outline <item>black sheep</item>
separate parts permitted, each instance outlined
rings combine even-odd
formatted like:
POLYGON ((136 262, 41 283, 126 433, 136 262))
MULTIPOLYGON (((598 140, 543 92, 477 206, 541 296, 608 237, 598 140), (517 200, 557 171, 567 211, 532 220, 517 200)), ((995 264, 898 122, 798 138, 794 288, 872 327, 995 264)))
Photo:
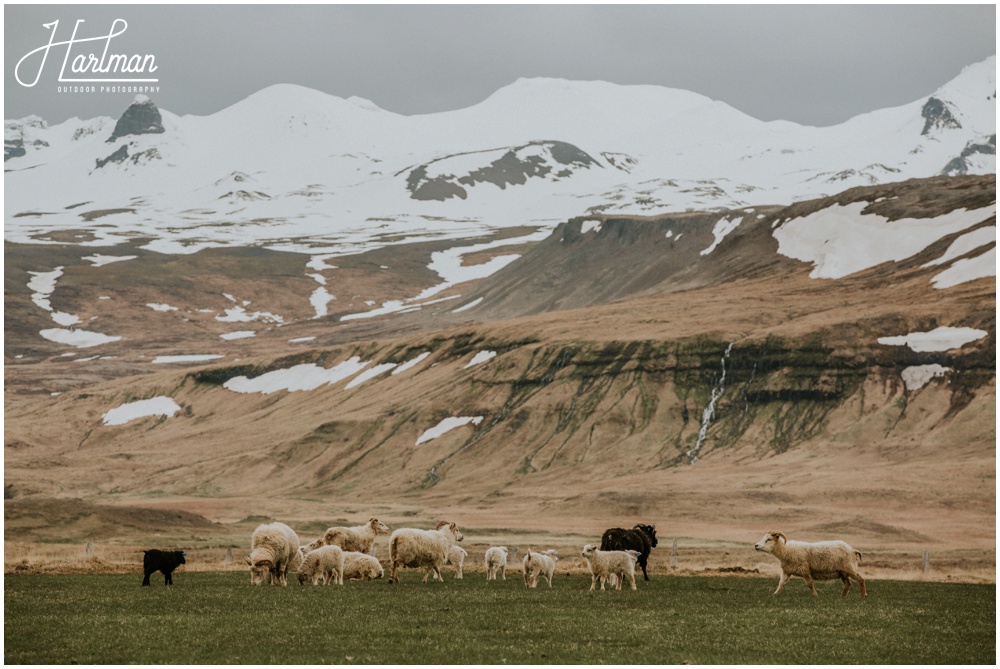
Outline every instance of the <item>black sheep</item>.
POLYGON ((172 585, 172 572, 179 566, 186 563, 184 551, 164 551, 156 549, 153 549, 144 551, 144 578, 142 584, 144 586, 150 586, 150 577, 152 573, 159 571, 163 573, 165 577, 165 585, 172 585))
POLYGON ((637 563, 642 569, 644 580, 650 580, 646 572, 647 562, 651 549, 657 547, 657 539, 655 533, 655 527, 651 525, 637 524, 630 530, 619 528, 607 529, 602 536, 600 550, 634 550, 639 553, 637 563))

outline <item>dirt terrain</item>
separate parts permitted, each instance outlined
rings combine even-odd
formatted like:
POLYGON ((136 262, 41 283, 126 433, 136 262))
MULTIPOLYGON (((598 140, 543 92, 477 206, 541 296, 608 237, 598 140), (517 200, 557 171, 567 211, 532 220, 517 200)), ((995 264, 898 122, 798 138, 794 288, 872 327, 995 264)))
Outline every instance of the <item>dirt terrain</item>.
MULTIPOLYGON (((313 318, 308 256, 257 249, 215 250, 177 257, 116 247, 140 259, 96 267, 80 260, 94 249, 70 245, 5 245, 5 571, 128 570, 141 547, 184 547, 193 557, 187 569, 235 568, 254 526, 267 518, 286 521, 308 540, 332 524, 357 524, 375 515, 395 527, 456 520, 467 538, 471 561, 491 544, 560 549, 570 570, 583 543, 596 543, 605 527, 655 523, 661 541, 652 561, 656 572, 776 573, 776 561, 751 547, 769 529, 808 541, 841 537, 860 550, 873 577, 995 581, 995 278, 976 279, 942 291, 931 287, 928 261, 944 252, 949 239, 905 261, 886 263, 839 280, 812 280, 809 265, 776 254, 771 223, 830 205, 823 201, 765 210, 755 225, 740 226, 708 259, 698 255, 719 215, 603 221, 602 235, 580 233, 582 219, 567 222, 495 276, 447 289, 419 311, 344 322, 340 316, 412 296, 437 283, 427 259, 447 244, 402 245, 341 259, 322 274, 339 295, 325 318, 313 318), (223 384, 307 364, 329 369, 355 355, 386 372, 349 389, 347 380, 303 392, 235 393, 223 384), (51 299, 53 309, 79 315, 85 327, 123 337, 94 349, 70 349, 37 336, 53 322, 32 300, 28 272, 49 272, 57 265, 65 268, 51 299), (923 353, 877 343, 879 337, 929 331, 940 325, 979 328, 989 335, 952 351, 923 353), (110 426, 101 419, 109 410, 132 401, 166 395, 181 411, 110 426), (652 239, 682 218, 692 247, 673 245, 682 259, 659 265, 652 239), (227 293, 249 309, 282 315, 283 322, 231 323, 214 317, 235 304, 227 293), (908 389, 899 375, 907 367, 931 363, 951 370, 918 389, 908 389), (482 418, 418 445, 426 431, 452 415, 482 418), (212 362, 152 364, 156 355, 224 355, 212 362), (257 336, 227 341, 218 335, 245 328, 257 336), (425 354, 419 364, 395 376, 388 370, 425 354), (719 394, 711 421, 703 418, 714 392, 719 394), (497 354, 486 363, 469 365, 483 351, 497 354), (155 312, 150 304, 171 304, 175 311, 155 312), (482 296, 482 307, 454 311, 482 296)), ((878 202, 884 217, 933 216, 956 201, 973 208, 995 199, 995 178, 972 177, 872 187, 837 197, 878 202)), ((501 247, 466 259, 471 264, 511 251, 501 247)))

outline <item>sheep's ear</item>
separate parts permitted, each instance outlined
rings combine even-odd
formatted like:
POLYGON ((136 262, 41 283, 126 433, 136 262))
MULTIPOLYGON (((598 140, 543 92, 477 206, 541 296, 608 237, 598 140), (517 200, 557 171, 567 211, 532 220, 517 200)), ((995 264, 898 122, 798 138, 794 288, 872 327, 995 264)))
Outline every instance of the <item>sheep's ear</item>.
POLYGON ((777 540, 784 542, 788 541, 787 540, 784 534, 780 532, 772 532, 771 535, 777 540))
POLYGON ((249 555, 248 555, 246 556, 245 557, 245 561, 248 566, 252 566, 253 564, 249 555))

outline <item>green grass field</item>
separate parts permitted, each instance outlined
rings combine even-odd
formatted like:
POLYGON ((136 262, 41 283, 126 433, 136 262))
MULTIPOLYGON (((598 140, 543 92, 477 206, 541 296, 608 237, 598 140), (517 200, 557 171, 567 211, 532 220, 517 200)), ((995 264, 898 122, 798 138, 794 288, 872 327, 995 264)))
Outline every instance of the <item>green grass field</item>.
POLYGON ((590 576, 557 576, 551 589, 526 590, 520 577, 488 583, 482 574, 468 574, 464 580, 422 584, 414 571, 402 574, 402 584, 348 582, 342 587, 250 587, 247 573, 176 573, 173 588, 165 588, 160 574, 153 575, 154 587, 140 588, 141 575, 6 575, 4 589, 4 663, 157 664, 316 664, 323 663, 534 664, 803 663, 814 664, 994 664, 996 660, 996 586, 910 582, 869 582, 869 599, 861 600, 855 587, 846 601, 839 598, 840 581, 818 584, 820 598, 812 598, 802 580, 792 580, 778 597, 771 597, 777 579, 659 576, 634 591, 588 593, 590 576))

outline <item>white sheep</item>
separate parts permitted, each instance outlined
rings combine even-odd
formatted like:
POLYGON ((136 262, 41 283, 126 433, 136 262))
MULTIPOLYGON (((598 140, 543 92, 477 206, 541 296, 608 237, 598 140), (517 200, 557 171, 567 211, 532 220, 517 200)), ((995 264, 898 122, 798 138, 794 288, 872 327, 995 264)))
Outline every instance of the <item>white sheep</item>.
POLYGON ((427 570, 423 580, 425 584, 432 574, 441 579, 440 567, 448 560, 448 551, 454 543, 462 541, 463 537, 455 523, 440 521, 434 530, 425 530, 410 528, 397 529, 391 534, 389 542, 391 571, 390 576, 390 583, 398 583, 397 568, 402 567, 422 567, 427 570))
POLYGON ((503 580, 506 580, 505 574, 506 570, 508 555, 509 552, 507 547, 497 546, 489 548, 486 552, 484 558, 487 574, 487 580, 496 580, 497 572, 500 572, 503 580))
POLYGON ((348 527, 332 527, 327 530, 323 538, 326 545, 336 545, 347 551, 370 553, 373 549, 376 537, 380 534, 386 534, 390 533, 390 528, 376 518, 372 518, 366 523, 358 526, 348 527))
POLYGON ((382 566, 374 556, 364 553, 349 551, 344 551, 343 574, 343 579, 357 579, 365 581, 383 578, 384 570, 382 566))
POLYGON ((325 538, 321 537, 305 545, 300 545, 300 551, 304 551, 303 555, 324 545, 326 545, 325 538))
POLYGON ((311 580, 314 587, 321 578, 327 586, 332 581, 338 585, 343 585, 344 563, 344 551, 338 546, 323 546, 307 553, 304 558, 302 564, 297 573, 300 585, 306 580, 311 580))
MULTIPOLYGON (((626 577, 624 571, 616 573, 612 573, 609 578, 609 584, 613 587, 617 586, 619 579, 623 582, 626 577)), ((625 549, 624 551, 632 556, 636 562, 637 567, 640 555, 641 555, 639 551, 631 549, 625 549)), ((617 589, 621 589, 619 585, 617 589)))
POLYGON ((299 540, 297 534, 286 525, 279 522, 259 525, 252 534, 251 553, 244 559, 251 570, 251 583, 256 586, 265 583, 287 586, 287 574, 290 564, 297 559, 299 552, 299 540))
MULTIPOLYGON (((459 580, 463 579, 463 569, 464 561, 468 554, 464 549, 458 546, 451 546, 448 551, 448 558, 445 564, 450 564, 456 567, 456 572, 455 579, 459 580)), ((435 575, 432 580, 441 580, 435 575)))
POLYGON ((594 591, 597 581, 600 580, 601 590, 605 591, 605 582, 610 580, 612 586, 619 590, 623 581, 628 578, 632 590, 636 590, 634 571, 638 553, 634 551, 603 551, 588 543, 583 548, 581 555, 586 559, 592 575, 592 582, 590 591, 594 591))
POLYGON ((772 595, 777 595, 790 577, 795 576, 803 578, 811 590, 813 596, 818 596, 813 580, 829 580, 840 578, 844 585, 841 597, 847 597, 851 585, 850 578, 860 583, 861 598, 867 597, 865 581, 857 571, 862 557, 861 553, 843 541, 806 542, 787 539, 782 532, 768 532, 755 546, 755 550, 770 553, 780 561, 782 572, 777 588, 772 595))
POLYGON ((547 579, 549 587, 552 587, 552 578, 554 571, 556 562, 559 558, 556 551, 553 548, 542 553, 532 551, 530 547, 522 562, 522 572, 526 587, 536 588, 540 575, 544 574, 547 579))

